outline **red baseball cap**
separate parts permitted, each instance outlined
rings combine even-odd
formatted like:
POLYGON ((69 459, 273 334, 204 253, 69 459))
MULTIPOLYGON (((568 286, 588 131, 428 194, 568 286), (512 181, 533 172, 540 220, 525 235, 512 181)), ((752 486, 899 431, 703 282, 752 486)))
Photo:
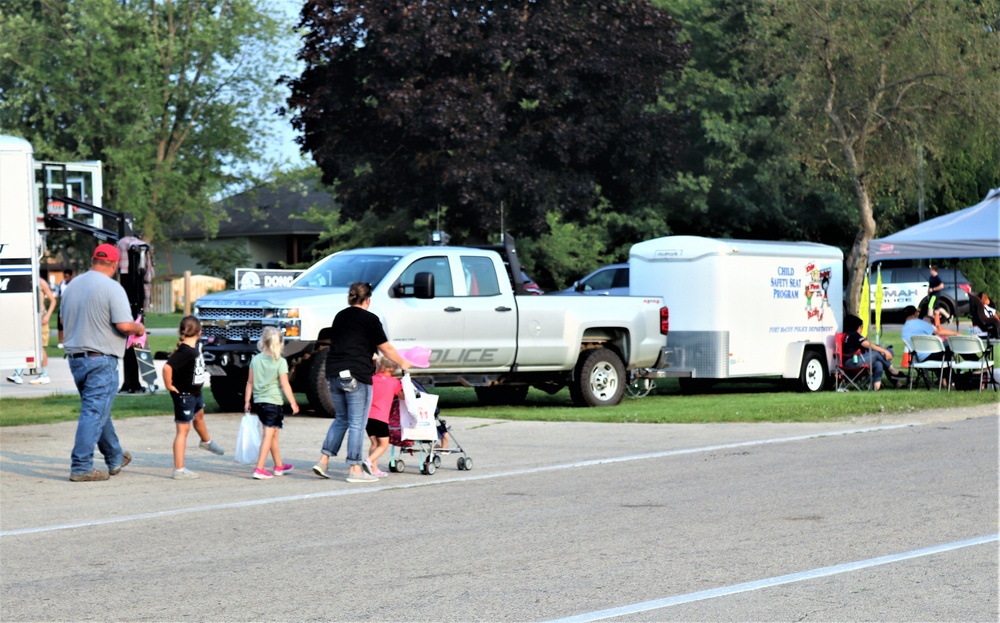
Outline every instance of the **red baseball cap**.
POLYGON ((98 246, 95 250, 92 258, 106 261, 115 262, 119 261, 119 253, 116 247, 113 245, 105 243, 98 246))

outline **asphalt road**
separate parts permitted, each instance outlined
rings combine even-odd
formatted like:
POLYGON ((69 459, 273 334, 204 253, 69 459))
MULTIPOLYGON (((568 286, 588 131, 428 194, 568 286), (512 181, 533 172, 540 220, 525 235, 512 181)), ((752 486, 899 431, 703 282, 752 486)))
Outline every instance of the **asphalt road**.
MULTIPOLYGON (((171 417, 136 418, 118 422, 118 432, 136 460, 107 483, 69 483, 68 457, 75 423, 0 429, 0 621, 108 620, 139 621, 543 621, 569 617, 631 621, 996 621, 998 617, 998 405, 829 424, 660 425, 514 422, 453 418, 453 433, 474 460, 474 471, 458 471, 451 456, 432 477, 408 469, 373 486, 318 479, 310 471, 328 420, 290 417, 282 434, 283 455, 297 471, 269 481, 253 481, 248 468, 199 450, 190 439, 188 466, 203 476, 190 482, 170 480, 171 417)), ((209 415, 209 428, 229 450, 235 438, 239 415, 209 415)))

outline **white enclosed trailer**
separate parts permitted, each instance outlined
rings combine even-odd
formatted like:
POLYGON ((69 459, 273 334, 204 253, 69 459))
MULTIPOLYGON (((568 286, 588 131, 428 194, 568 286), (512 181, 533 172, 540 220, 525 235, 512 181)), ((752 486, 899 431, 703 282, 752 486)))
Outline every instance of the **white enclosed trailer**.
POLYGON ((805 391, 817 391, 825 387, 834 364, 836 334, 842 325, 843 293, 843 254, 838 248, 814 243, 714 239, 690 236, 670 236, 638 243, 630 249, 630 294, 662 296, 669 309, 668 375, 681 378, 682 386, 695 387, 713 380, 775 376, 798 380, 805 391))
POLYGON ((38 284, 40 250, 36 217, 38 209, 34 183, 34 167, 32 146, 26 141, 16 137, 0 136, 0 325, 3 329, 3 337, 0 341, 0 369, 31 369, 40 366, 42 348, 38 284))

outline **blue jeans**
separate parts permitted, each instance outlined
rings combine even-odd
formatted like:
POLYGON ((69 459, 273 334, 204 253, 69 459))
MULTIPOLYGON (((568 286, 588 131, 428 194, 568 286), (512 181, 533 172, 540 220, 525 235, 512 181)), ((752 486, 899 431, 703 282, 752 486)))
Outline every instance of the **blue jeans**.
POLYGON ((345 392, 339 387, 338 378, 327 378, 336 415, 328 430, 322 449, 322 454, 329 456, 336 456, 340 449, 345 433, 348 434, 347 465, 360 465, 362 460, 363 441, 365 437, 365 430, 372 399, 372 385, 362 383, 358 383, 358 390, 351 392, 345 392))
POLYGON ((884 372, 890 368, 890 363, 881 352, 870 350, 862 354, 859 354, 859 360, 864 363, 870 365, 872 370, 873 384, 877 383, 881 383, 884 372))
POLYGON ((93 463, 94 447, 98 447, 109 469, 114 469, 123 463, 124 455, 111 420, 111 408, 118 389, 118 358, 110 356, 96 356, 69 359, 69 366, 81 398, 81 407, 71 459, 71 474, 86 474, 94 469, 93 463))

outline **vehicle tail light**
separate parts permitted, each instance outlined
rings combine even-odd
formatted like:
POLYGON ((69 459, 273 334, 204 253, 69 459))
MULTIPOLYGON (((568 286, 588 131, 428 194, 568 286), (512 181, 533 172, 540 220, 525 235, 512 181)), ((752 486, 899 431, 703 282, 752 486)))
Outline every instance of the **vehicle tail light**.
POLYGON ((958 284, 958 287, 962 290, 968 294, 971 294, 971 285, 969 284, 958 284))
POLYGON ((662 335, 667 335, 669 331, 669 311, 668 307, 664 306, 660 308, 660 331, 662 335))

